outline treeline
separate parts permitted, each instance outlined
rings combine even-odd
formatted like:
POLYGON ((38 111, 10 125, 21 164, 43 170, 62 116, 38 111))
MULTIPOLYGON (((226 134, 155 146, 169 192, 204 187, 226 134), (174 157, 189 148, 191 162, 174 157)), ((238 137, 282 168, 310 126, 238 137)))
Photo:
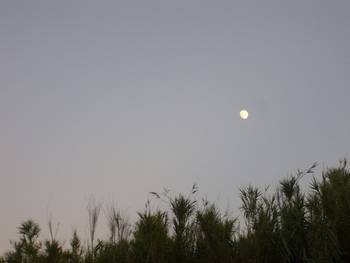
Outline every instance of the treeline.
POLYGON ((101 204, 91 201, 88 206, 89 232, 89 242, 83 243, 75 230, 68 248, 55 238, 55 230, 51 221, 48 222, 50 239, 42 241, 39 240, 40 228, 33 220, 24 221, 18 228, 19 240, 11 243, 12 247, 0 261, 9 263, 30 262, 108 263, 118 262, 123 263, 160 263, 164 262, 177 263, 195 263, 266 262, 270 263, 333 262, 350 262, 350 173, 345 160, 338 167, 325 170, 319 177, 311 175, 313 179, 305 191, 300 188, 300 179, 307 174, 313 174, 314 165, 305 171, 300 171, 280 181, 276 189, 259 189, 250 185, 240 190, 242 221, 226 213, 221 212, 214 203, 208 201, 198 202, 196 198, 197 187, 193 186, 189 194, 172 196, 170 192, 150 193, 168 204, 169 210, 152 210, 148 201, 145 210, 139 213, 136 223, 131 225, 125 216, 114 206, 104 209, 108 219, 109 235, 106 240, 95 240, 95 232, 101 211, 101 204))

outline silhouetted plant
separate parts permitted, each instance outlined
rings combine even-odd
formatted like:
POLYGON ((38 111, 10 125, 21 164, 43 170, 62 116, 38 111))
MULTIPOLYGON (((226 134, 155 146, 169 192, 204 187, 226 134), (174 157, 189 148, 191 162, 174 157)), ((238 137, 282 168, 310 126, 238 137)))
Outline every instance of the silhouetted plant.
POLYGON ((85 248, 74 230, 69 249, 64 249, 62 244, 56 238, 57 227, 53 227, 52 219, 48 221, 50 238, 42 243, 39 240, 40 227, 32 219, 24 222, 18 227, 19 241, 11 241, 12 248, 0 259, 0 263, 66 263, 161 263, 165 262, 204 263, 208 262, 223 263, 303 263, 350 262, 350 174, 345 160, 338 167, 325 170, 320 180, 313 178, 308 191, 302 191, 300 182, 304 175, 313 173, 315 164, 305 171, 299 171, 295 174, 281 180, 276 190, 272 191, 268 188, 261 190, 253 186, 249 186, 240 190, 245 228, 238 231, 236 219, 220 211, 217 206, 205 200, 204 206, 199 206, 194 195, 197 191, 195 184, 188 195, 179 194, 172 197, 167 189, 162 195, 152 191, 151 194, 168 204, 170 211, 152 210, 148 200, 144 212, 139 214, 130 236, 131 226, 126 218, 115 206, 111 206, 107 211, 110 234, 107 240, 97 240, 96 246, 94 241, 101 205, 91 198, 88 205, 89 225, 89 242, 85 248))
POLYGON ((95 234, 99 217, 101 209, 101 203, 96 203, 94 197, 90 197, 90 199, 87 206, 88 216, 88 224, 90 239, 90 248, 89 246, 90 256, 93 263, 94 260, 94 253, 95 249, 94 244, 95 234))
POLYGON ((148 202, 146 205, 146 210, 142 213, 138 213, 139 218, 135 225, 135 229, 133 234, 134 238, 131 244, 132 248, 132 262, 147 263, 154 263, 169 262, 169 250, 170 240, 168 234, 168 217, 166 212, 158 211, 152 213, 148 202))
POLYGON ((96 254, 95 258, 95 262, 100 263, 127 263, 129 259, 129 243, 128 241, 124 239, 125 240, 121 240, 116 243, 112 242, 102 242, 99 244, 99 248, 96 254))
POLYGON ((16 242, 11 242, 14 250, 6 253, 4 258, 5 262, 12 263, 32 263, 39 262, 39 251, 41 247, 41 244, 38 239, 40 231, 39 225, 32 220, 26 220, 19 226, 18 231, 20 235, 20 241, 16 242))
POLYGON ((70 242, 70 250, 67 251, 66 254, 67 261, 70 263, 79 263, 83 262, 83 255, 84 251, 82 247, 81 242, 76 230, 75 231, 74 229, 72 238, 70 242))
POLYGON ((196 206, 196 200, 193 200, 180 194, 180 195, 170 200, 171 210, 174 216, 173 221, 173 228, 174 232, 173 243, 173 256, 175 262, 191 262, 193 259, 195 247, 195 239, 194 222, 195 221, 191 220, 194 214, 196 206))
POLYGON ((45 241, 45 253, 43 257, 45 262, 50 263, 57 263, 62 262, 63 258, 63 251, 62 247, 57 240, 49 240, 45 241))
POLYGON ((311 228, 314 234, 310 237, 313 247, 313 255, 319 260, 327 261, 332 260, 336 261, 340 257, 343 262, 350 262, 350 174, 347 168, 347 162, 344 160, 339 167, 326 170, 322 176, 322 181, 318 183, 315 179, 312 186, 314 193, 310 196, 308 204, 310 221, 311 228))
POLYGON ((196 234, 195 231, 195 223, 194 216, 196 209, 196 205, 197 201, 195 200, 194 196, 198 190, 196 184, 193 184, 191 191, 189 192, 187 196, 180 194, 174 197, 170 196, 170 190, 166 190, 161 195, 155 192, 151 192, 152 195, 168 204, 173 215, 172 222, 173 228, 172 245, 172 249, 171 256, 173 262, 184 262, 182 263, 191 262, 194 260, 196 234))
POLYGON ((214 204, 206 204, 202 211, 198 211, 196 216, 197 220, 198 227, 197 240, 197 257, 200 262, 215 262, 222 263, 226 262, 228 263, 234 261, 234 249, 235 219, 230 218, 227 216, 222 216, 219 211, 214 204))
POLYGON ((107 207, 106 212, 108 223, 108 227, 110 234, 110 242, 115 243, 129 239, 131 232, 131 226, 129 222, 129 220, 121 210, 117 208, 115 204, 112 203, 112 204, 107 207))

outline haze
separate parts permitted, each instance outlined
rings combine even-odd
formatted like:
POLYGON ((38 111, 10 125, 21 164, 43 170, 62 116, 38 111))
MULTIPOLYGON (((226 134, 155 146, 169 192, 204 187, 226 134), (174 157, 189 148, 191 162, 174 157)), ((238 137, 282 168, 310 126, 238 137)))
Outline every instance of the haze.
MULTIPOLYGON (((98 200, 107 201, 114 200, 132 216, 143 207, 150 191, 161 191, 165 186, 176 192, 186 192, 197 182, 201 193, 238 214, 238 188, 249 184, 266 185, 300 168, 306 168, 315 161, 320 162, 319 170, 324 165, 333 165, 349 154, 350 71, 350 1, 69 1, 26 1, 4 0, 0 5, 0 252, 9 247, 8 240, 16 238, 16 227, 26 218, 33 218, 44 227, 48 210, 61 225, 58 235, 59 240, 67 240, 75 226, 83 236, 87 221, 86 200, 92 193, 98 200), (251 115, 247 121, 240 120, 239 111, 245 107, 251 115)), ((103 233, 103 219, 98 230, 103 233)))

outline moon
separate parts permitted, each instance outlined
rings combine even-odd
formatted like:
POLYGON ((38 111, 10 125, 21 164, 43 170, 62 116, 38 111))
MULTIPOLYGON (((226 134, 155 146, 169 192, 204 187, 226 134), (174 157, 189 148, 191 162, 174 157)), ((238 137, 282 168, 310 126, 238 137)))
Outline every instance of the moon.
POLYGON ((248 119, 249 115, 248 111, 243 109, 244 110, 241 110, 239 114, 241 119, 244 120, 248 119))

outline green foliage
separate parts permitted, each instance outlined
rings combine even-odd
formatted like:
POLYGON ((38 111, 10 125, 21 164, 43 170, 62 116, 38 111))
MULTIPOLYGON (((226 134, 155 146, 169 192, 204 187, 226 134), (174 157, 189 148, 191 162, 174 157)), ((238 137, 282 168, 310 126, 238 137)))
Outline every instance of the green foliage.
POLYGON ((103 242, 99 244, 99 248, 96 254, 95 261, 95 262, 100 263, 127 263, 129 258, 129 254, 130 246, 128 241, 126 240, 122 240, 117 243, 109 242, 103 242))
POLYGON ((134 238, 131 244, 132 248, 131 253, 132 258, 132 262, 155 263, 167 262, 169 261, 168 257, 170 248, 170 240, 168 232, 168 217, 166 212, 158 211, 152 212, 147 204, 146 209, 143 213, 139 213, 139 220, 136 222, 134 234, 134 238))
POLYGON ((13 251, 11 251, 5 254, 5 262, 11 263, 20 262, 30 262, 32 263, 39 262, 39 251, 41 247, 41 243, 38 240, 39 235, 40 231, 39 225, 32 220, 28 220, 19 225, 18 232, 20 236, 20 240, 17 242, 12 242, 13 247, 13 251))
POLYGON ((50 241, 46 241, 45 244, 45 255, 44 253, 45 262, 50 263, 57 263, 62 262, 63 251, 61 246, 58 241, 54 240, 50 241))
POLYGON ((222 213, 215 204, 205 202, 203 206, 199 206, 195 197, 198 188, 194 185, 188 195, 179 194, 172 197, 167 190, 164 194, 152 193, 156 198, 166 203, 170 211, 152 210, 148 201, 144 212, 138 214, 138 219, 132 228, 125 216, 112 205, 107 216, 110 233, 106 240, 98 240, 94 245, 94 237, 101 205, 89 202, 89 245, 83 246, 76 231, 74 230, 69 249, 64 249, 61 243, 55 239, 50 225, 51 240, 39 241, 40 227, 32 220, 24 221, 18 228, 19 240, 10 242, 13 247, 0 258, 0 263, 119 263, 204 263, 208 262, 223 263, 268 263, 350 262, 350 173, 344 160, 338 167, 325 170, 320 179, 313 177, 308 190, 302 190, 306 185, 300 183, 304 176, 313 173, 314 165, 305 171, 299 171, 295 174, 281 180, 277 188, 273 191, 268 188, 263 190, 250 186, 240 189, 241 208, 244 224, 239 224, 235 218, 222 213), (245 226, 240 230, 239 225, 245 226))
POLYGON ((70 263, 78 263, 82 262, 83 250, 83 249, 81 246, 81 242, 76 230, 75 231, 74 229, 72 238, 70 242, 70 250, 66 252, 66 257, 70 263))
POLYGON ((174 233, 173 240, 173 250, 172 257, 174 262, 182 262, 184 263, 193 261, 195 246, 194 247, 195 241, 194 222, 191 220, 196 208, 196 201, 184 196, 180 194, 180 195, 170 200, 171 210, 174 216, 173 221, 173 229, 174 233))
POLYGON ((197 257, 200 262, 216 262, 221 263, 228 262, 233 262, 234 250, 234 240, 235 220, 221 215, 215 205, 211 204, 212 205, 206 204, 202 211, 198 211, 196 216, 197 220, 198 227, 197 248, 197 257))

